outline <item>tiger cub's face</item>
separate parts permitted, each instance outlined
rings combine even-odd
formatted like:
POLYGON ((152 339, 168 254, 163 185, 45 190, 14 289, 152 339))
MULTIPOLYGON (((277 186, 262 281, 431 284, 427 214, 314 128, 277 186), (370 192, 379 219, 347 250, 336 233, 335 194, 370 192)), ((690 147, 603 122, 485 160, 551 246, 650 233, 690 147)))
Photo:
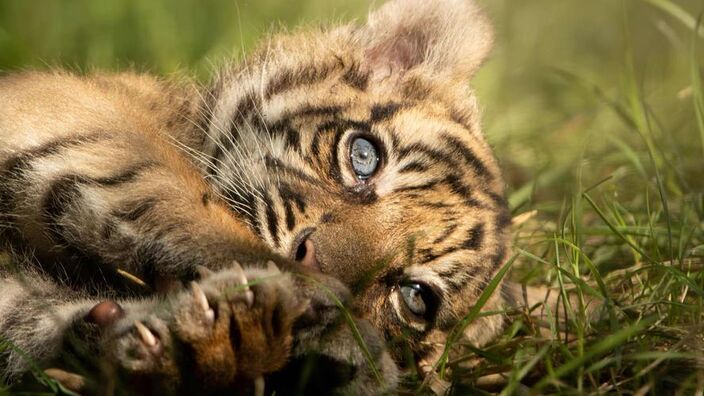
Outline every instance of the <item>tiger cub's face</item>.
POLYGON ((390 339, 402 335, 417 357, 429 350, 424 342, 435 332, 447 331, 471 306, 504 260, 508 219, 499 168, 480 130, 478 108, 468 82, 491 47, 491 31, 485 18, 469 0, 400 0, 391 2, 372 14, 364 27, 351 26, 272 37, 244 63, 223 73, 208 98, 209 127, 205 153, 211 157, 209 172, 218 190, 266 243, 277 252, 343 280, 353 291, 360 313, 371 321, 390 339))

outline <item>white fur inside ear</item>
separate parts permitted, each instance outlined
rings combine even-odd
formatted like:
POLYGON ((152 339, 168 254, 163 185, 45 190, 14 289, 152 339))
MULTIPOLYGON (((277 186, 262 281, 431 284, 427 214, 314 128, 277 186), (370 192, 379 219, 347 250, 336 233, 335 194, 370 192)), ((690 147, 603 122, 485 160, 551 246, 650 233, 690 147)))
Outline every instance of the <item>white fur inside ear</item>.
POLYGON ((425 68, 432 73, 449 74, 452 78, 469 79, 473 75, 487 56, 493 45, 493 30, 488 19, 473 0, 392 0, 370 14, 364 34, 367 68, 371 70, 374 78, 384 78, 393 73, 399 73, 419 67, 425 68))

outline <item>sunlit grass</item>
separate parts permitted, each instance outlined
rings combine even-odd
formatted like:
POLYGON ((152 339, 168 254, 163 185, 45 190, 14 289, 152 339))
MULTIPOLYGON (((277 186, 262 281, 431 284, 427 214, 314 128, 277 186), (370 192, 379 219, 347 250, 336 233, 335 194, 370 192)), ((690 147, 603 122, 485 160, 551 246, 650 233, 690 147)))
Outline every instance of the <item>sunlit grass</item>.
MULTIPOLYGON (((680 32, 686 44, 670 54, 676 80, 689 73, 692 81, 685 81, 665 99, 651 93, 666 90, 668 81, 648 81, 645 77, 649 65, 635 62, 634 47, 644 45, 633 33, 631 16, 624 12, 621 61, 619 68, 609 68, 603 76, 560 66, 562 59, 556 59, 557 68, 543 73, 555 73, 565 81, 559 96, 585 97, 589 114, 567 112, 567 128, 556 130, 554 140, 564 138, 565 145, 547 144, 537 131, 519 132, 521 149, 497 145, 497 150, 508 156, 508 171, 530 150, 556 158, 514 187, 510 200, 516 214, 537 210, 538 215, 515 230, 515 244, 519 255, 512 277, 526 284, 552 286, 562 299, 561 312, 551 312, 546 323, 537 323, 535 312, 507 312, 514 320, 503 339, 469 356, 480 356, 471 369, 456 368, 457 393, 502 389, 504 394, 520 390, 530 393, 589 393, 690 394, 704 390, 704 256, 701 251, 704 240, 704 197, 700 175, 704 174, 700 136, 701 67, 694 18, 679 5, 659 2, 663 9, 676 10, 691 30, 680 32), (596 299, 602 306, 596 318, 591 318, 585 303, 596 299), (670 115, 666 109, 674 105, 687 109, 670 115), (562 158, 545 150, 562 151, 562 158), (532 145, 526 138, 535 138, 541 141, 532 145), (481 379, 493 376, 490 382, 481 379)), ((539 91, 535 96, 550 96, 549 92, 539 91)), ((551 112, 542 108, 537 114, 551 112)))

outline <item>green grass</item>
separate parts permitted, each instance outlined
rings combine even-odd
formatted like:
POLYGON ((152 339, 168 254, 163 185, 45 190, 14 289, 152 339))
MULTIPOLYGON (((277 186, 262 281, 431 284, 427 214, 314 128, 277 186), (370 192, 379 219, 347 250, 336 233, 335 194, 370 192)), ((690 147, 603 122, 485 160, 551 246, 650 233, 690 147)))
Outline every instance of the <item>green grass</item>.
MULTIPOLYGON (((541 324, 534 316, 539 307, 493 313, 510 316, 513 322, 499 340, 482 350, 455 340, 454 349, 440 365, 457 394, 492 392, 507 394, 701 394, 704 389, 704 88, 702 78, 704 32, 696 29, 704 5, 699 0, 599 0, 581 1, 547 0, 483 0, 497 25, 497 49, 474 83, 483 106, 485 131, 504 169, 513 214, 535 214, 515 227, 512 271, 506 276, 527 285, 553 287, 564 299, 559 312, 550 312, 541 324), (591 320, 586 305, 595 298, 605 303, 596 320, 591 320)), ((80 69, 118 69, 130 66, 165 74, 186 70, 204 79, 212 69, 211 64, 224 57, 240 57, 275 20, 286 25, 337 18, 363 17, 367 2, 310 0, 295 3, 180 0, 46 2, 42 8, 23 0, 0 0, 0 69, 9 70, 50 64, 80 69)), ((429 392, 428 385, 411 381, 410 391, 429 392)), ((467 318, 468 322, 480 314, 477 308, 467 318)))
POLYGON ((505 385, 504 395, 514 392, 580 394, 587 393, 690 394, 704 390, 704 229, 704 171, 702 130, 701 39, 696 33, 698 10, 694 3, 661 1, 594 2, 594 8, 541 1, 537 5, 512 8, 516 2, 502 2, 512 34, 529 24, 525 15, 550 14, 550 23, 533 19, 533 31, 519 31, 523 38, 503 41, 500 35, 498 53, 480 77, 479 86, 487 112, 485 125, 510 182, 512 210, 518 215, 536 210, 537 215, 516 228, 514 244, 518 254, 511 277, 527 285, 548 285, 566 297, 563 312, 552 312, 549 323, 538 324, 531 311, 507 312, 515 320, 501 340, 482 351, 471 350, 456 361, 472 361, 472 370, 456 364, 455 384, 464 384, 458 392, 481 392, 483 375, 501 373, 488 389, 496 390, 505 385), (596 299, 605 302, 597 320, 590 320, 584 302, 596 299), (502 79, 490 67, 504 68, 502 79))

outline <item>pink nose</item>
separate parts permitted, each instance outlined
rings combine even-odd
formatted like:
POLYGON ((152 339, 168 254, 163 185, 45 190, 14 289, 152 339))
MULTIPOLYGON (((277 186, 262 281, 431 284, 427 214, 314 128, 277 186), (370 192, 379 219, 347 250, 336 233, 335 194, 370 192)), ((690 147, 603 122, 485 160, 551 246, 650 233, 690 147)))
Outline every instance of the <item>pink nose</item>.
POLYGON ((312 240, 307 237, 301 241, 297 247, 295 252, 294 259, 299 262, 304 266, 312 269, 320 271, 321 269, 316 257, 315 246, 312 240))

